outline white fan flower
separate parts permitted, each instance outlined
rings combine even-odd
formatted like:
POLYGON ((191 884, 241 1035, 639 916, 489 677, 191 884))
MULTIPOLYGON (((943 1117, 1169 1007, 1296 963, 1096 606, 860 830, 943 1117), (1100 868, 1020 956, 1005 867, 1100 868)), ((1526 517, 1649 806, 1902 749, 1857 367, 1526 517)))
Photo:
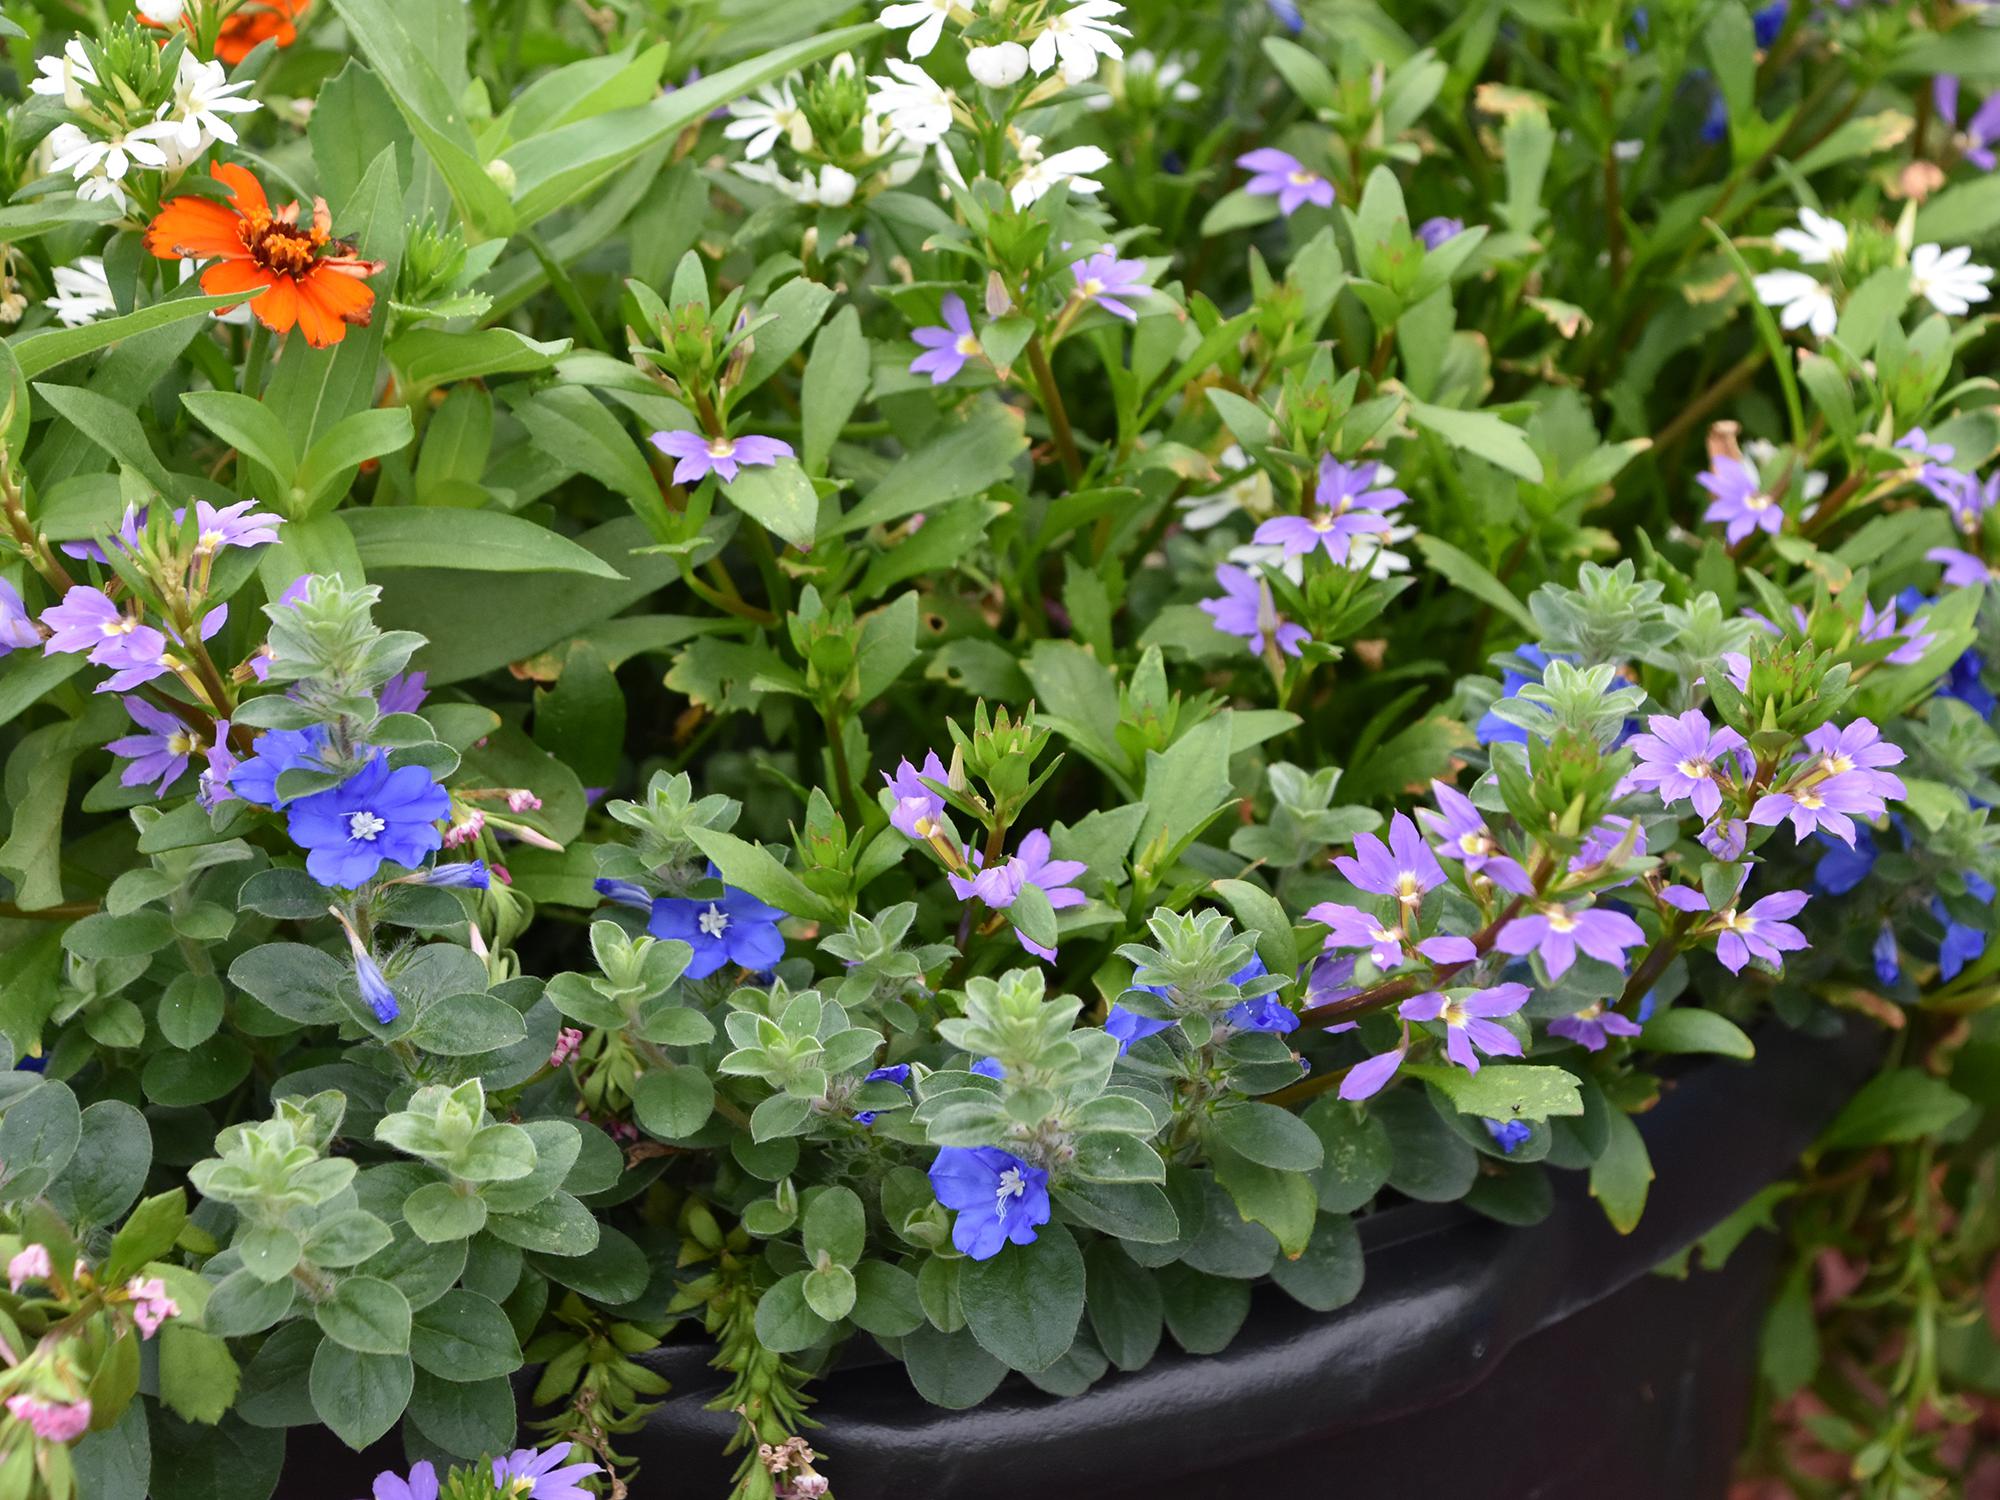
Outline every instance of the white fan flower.
POLYGON ((30 91, 41 96, 62 98, 69 108, 80 111, 86 103, 78 85, 96 86, 99 81, 80 38, 71 37, 60 55, 39 57, 36 61, 39 76, 29 83, 30 91))
POLYGON ((1940 313, 1957 316, 1969 313, 1972 304, 1987 301, 1991 294, 1989 285, 1995 274, 1992 268, 1971 262, 1969 248, 1957 247, 1947 251, 1936 244, 1922 244, 1912 251, 1910 265, 1912 292, 1926 299, 1940 313))
POLYGON ((160 110, 161 139, 178 148, 184 159, 191 159, 215 140, 235 144, 239 137, 226 116, 253 112, 261 107, 258 101, 238 97, 254 80, 231 83, 223 64, 217 61, 201 61, 185 50, 179 59, 174 98, 160 110))
POLYGON ((941 38, 944 24, 956 7, 957 0, 905 0, 884 6, 879 17, 882 26, 892 29, 913 28, 908 43, 909 56, 914 59, 924 57, 935 48, 941 38))
POLYGON ((797 102, 788 80, 773 86, 768 86, 745 98, 734 101, 727 107, 732 120, 723 128, 725 139, 746 140, 745 157, 749 160, 758 160, 769 154, 780 139, 786 139, 794 150, 802 152, 810 150, 814 142, 809 122, 797 102))
POLYGON ((867 101, 867 109, 886 118, 891 127, 909 141, 923 146, 937 143, 948 133, 953 122, 953 95, 919 66, 896 58, 884 59, 891 77, 870 75, 870 83, 876 86, 867 101))
POLYGON ((1101 57, 1120 58, 1124 53, 1115 38, 1130 35, 1129 30, 1109 20, 1125 9, 1120 0, 1080 0, 1075 6, 1051 18, 1029 46, 1029 61, 1037 73, 1048 73, 1060 60, 1064 81, 1074 86, 1095 76, 1101 57))
POLYGON ((1849 242, 1848 231, 1843 224, 1811 209, 1801 207, 1799 215, 1801 228, 1779 230, 1773 236, 1774 243, 1791 252, 1802 262, 1809 265, 1824 265, 1845 255, 1849 242))
POLYGON ((65 327, 79 327, 92 321, 98 316, 117 311, 101 258, 94 256, 81 257, 73 266, 55 268, 53 272, 55 295, 44 301, 65 327))
POLYGON ((184 0, 137 0, 137 9, 142 18, 155 25, 169 28, 179 24, 185 9, 184 0))
POLYGON ((1832 335, 1838 323, 1838 309, 1830 290, 1813 276, 1799 270, 1781 269, 1759 274, 1752 279, 1756 295, 1764 305, 1780 309, 1780 324, 1790 331, 1806 326, 1815 336, 1823 338, 1832 335))
POLYGON ((1111 158, 1102 149, 1094 146, 1072 147, 1046 157, 1040 156, 1040 138, 1030 136, 1022 138, 1019 148, 1024 167, 1010 185, 1010 195, 1015 208, 1024 208, 1037 201, 1060 182, 1067 182, 1072 192, 1089 195, 1101 191, 1102 183, 1087 175, 1108 166, 1111 158))

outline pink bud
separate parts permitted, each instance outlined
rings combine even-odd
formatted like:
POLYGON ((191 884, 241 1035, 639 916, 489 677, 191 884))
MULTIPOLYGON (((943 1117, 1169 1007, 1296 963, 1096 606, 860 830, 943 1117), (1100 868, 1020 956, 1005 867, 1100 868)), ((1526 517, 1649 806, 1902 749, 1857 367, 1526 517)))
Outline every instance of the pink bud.
POLYGON ((53 1275, 50 1257, 45 1245, 31 1244, 11 1258, 8 1264, 8 1279, 11 1290, 18 1293, 26 1281, 50 1281, 53 1275))

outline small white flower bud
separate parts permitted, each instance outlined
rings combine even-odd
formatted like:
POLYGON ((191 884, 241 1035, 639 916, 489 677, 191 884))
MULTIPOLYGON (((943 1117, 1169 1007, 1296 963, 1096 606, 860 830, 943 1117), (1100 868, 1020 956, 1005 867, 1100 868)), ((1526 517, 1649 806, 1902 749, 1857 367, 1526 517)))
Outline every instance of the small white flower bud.
POLYGON ((1029 62, 1027 50, 1017 42, 1005 42, 970 49, 967 56, 968 70, 976 81, 989 88, 1010 87, 1025 75, 1029 62))

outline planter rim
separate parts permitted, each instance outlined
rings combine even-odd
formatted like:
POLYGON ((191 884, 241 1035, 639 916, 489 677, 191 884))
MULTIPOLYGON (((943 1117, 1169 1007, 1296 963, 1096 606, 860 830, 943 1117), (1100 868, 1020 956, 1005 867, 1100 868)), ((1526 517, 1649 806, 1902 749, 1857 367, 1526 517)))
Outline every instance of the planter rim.
MULTIPOLYGON (((1167 1340, 1144 1370, 1110 1373, 1078 1396, 1050 1397, 1014 1374, 980 1405, 957 1411, 924 1403, 893 1359, 845 1364, 814 1384, 815 1446, 825 1446, 832 1475, 857 1493, 931 1492, 969 1500, 1031 1492, 1059 1474, 1066 1489, 1115 1491, 1145 1476, 1195 1473, 1217 1464, 1216 1434, 1227 1434, 1232 1456, 1274 1451, 1440 1404, 1486 1380, 1519 1341, 1626 1286, 1696 1240, 1785 1173, 1877 1063, 1881 1032, 1845 1017, 1835 1035, 1811 1035, 1768 1020, 1754 1030, 1758 1056, 1746 1065, 1711 1060, 1669 1079, 1657 1106, 1637 1119, 1656 1173, 1640 1225, 1623 1237, 1610 1227, 1580 1172, 1555 1171, 1555 1207, 1539 1225, 1511 1228, 1455 1204, 1401 1203, 1359 1220, 1368 1273, 1359 1298, 1333 1313, 1314 1314, 1268 1283, 1256 1287, 1250 1314, 1231 1346, 1216 1355, 1188 1356, 1167 1340)), ((727 1443, 734 1418, 701 1409, 721 1384, 705 1342, 663 1346, 647 1359, 675 1388, 634 1446, 684 1472, 727 1443)))

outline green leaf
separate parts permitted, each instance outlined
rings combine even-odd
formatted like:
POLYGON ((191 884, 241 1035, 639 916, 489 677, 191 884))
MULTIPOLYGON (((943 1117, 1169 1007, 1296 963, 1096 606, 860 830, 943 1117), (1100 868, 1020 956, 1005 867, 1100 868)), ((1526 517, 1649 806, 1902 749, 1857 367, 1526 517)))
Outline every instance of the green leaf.
POLYGON ((82 1142, 82 1118, 76 1097, 66 1085, 50 1080, 36 1084, 9 1104, 0 1119, 0 1202, 18 1202, 41 1196, 68 1166, 82 1142))
POLYGON ((832 907, 764 848, 719 830, 690 826, 686 835, 716 865, 726 883, 749 892, 758 899, 794 915, 822 921, 838 920, 832 907))
POLYGON ((1317 1219, 1304 1252, 1295 1259, 1281 1259, 1272 1267, 1272 1279, 1299 1303, 1315 1311, 1328 1312, 1350 1303, 1360 1292, 1364 1275, 1363 1255, 1359 1235, 1347 1215, 1322 1213, 1317 1219))
POLYGON ((856 1285, 852 1272, 840 1265, 829 1265, 814 1268, 804 1273, 800 1289, 808 1305, 819 1317, 831 1323, 843 1320, 852 1309, 857 1296, 856 1285))
POLYGON ((448 1182, 431 1182, 416 1189, 403 1201, 402 1216, 412 1232, 428 1244, 439 1244, 468 1239, 485 1226, 489 1211, 486 1201, 476 1193, 462 1192, 448 1182))
POLYGON ((966 1327, 947 1334, 926 1323, 903 1339, 902 1354, 911 1381, 925 1401, 950 1411, 973 1407, 991 1395, 1007 1374, 1008 1366, 985 1351, 966 1327))
POLYGON ((565 572, 615 580, 624 576, 601 558, 561 534, 522 518, 495 511, 426 507, 374 507, 347 510, 342 516, 352 534, 360 559, 371 572, 402 567, 509 573, 565 572))
POLYGON ((100 1268, 100 1278, 107 1282, 121 1284, 150 1262, 166 1255, 178 1238, 187 1221, 184 1192, 177 1188, 144 1200, 125 1221, 113 1239, 109 1255, 100 1268))
POLYGON ((1516 621, 1526 630, 1538 636, 1542 630, 1525 604, 1499 579, 1475 559, 1450 543, 1429 535, 1418 535, 1415 542, 1426 563, 1453 584, 1516 621))
POLYGON ((808 1302, 805 1290, 805 1272, 794 1272, 782 1278, 759 1297, 755 1317, 755 1328, 758 1343, 775 1354, 793 1353, 812 1347, 828 1338, 833 1330, 833 1323, 819 1315, 808 1302))
POLYGON ((818 1194, 807 1207, 802 1225, 802 1244, 808 1257, 815 1260, 823 1253, 839 1266, 851 1267, 859 1262, 866 1247, 866 1217, 859 1197, 849 1188, 834 1186, 818 1194))
POLYGON ((800 462, 809 475, 824 475, 832 449, 848 419, 866 396, 871 378, 868 343, 861 331, 858 310, 851 304, 843 305, 819 333, 806 366, 801 393, 801 426, 800 462))
POLYGON ((834 290, 804 277, 796 277, 780 285, 755 312, 754 347, 731 398, 737 402, 782 368, 816 331, 836 297, 834 290))
POLYGON ((404 1354, 410 1346, 411 1306, 405 1294, 388 1283, 368 1276, 347 1277, 339 1282, 330 1297, 314 1306, 314 1317, 329 1339, 360 1354, 404 1354))
POLYGON ((1293 926, 1277 900, 1261 887, 1246 881, 1232 879, 1216 881, 1213 888, 1246 930, 1256 935, 1258 953, 1269 972, 1283 976, 1297 972, 1300 962, 1293 926))
POLYGON ((457 1382, 474 1381, 508 1375, 523 1365, 523 1355, 512 1325, 498 1303, 470 1291, 455 1289, 415 1314, 410 1336, 410 1355, 418 1367, 437 1377, 457 1382))
POLYGON ((1038 1227, 1036 1240, 1026 1245, 1009 1244, 987 1259, 968 1262, 960 1272, 959 1289, 967 1325, 980 1347, 1013 1369, 1031 1371, 1046 1369, 1067 1353, 1075 1338, 1084 1307, 1085 1273, 1082 1255, 1069 1231, 1054 1221, 1038 1227))
MULTIPOLYGON (((1208 1148, 1216 1178, 1245 1222, 1260 1224, 1276 1238, 1285 1257, 1296 1258, 1306 1249, 1318 1209, 1315 1181, 1302 1169, 1282 1170, 1253 1160, 1219 1141, 1210 1140, 1208 1148)), ((1314 1142, 1314 1165, 1318 1165, 1317 1140, 1308 1129, 1304 1134, 1314 1142)))
POLYGON ((404 1040, 439 1056, 476 1057, 508 1047, 524 1039, 527 1033, 520 1013, 496 995, 477 993, 466 993, 441 997, 426 1003, 404 1040))
POLYGON ((415 1368, 407 1354, 372 1354, 353 1351, 329 1338, 320 1345, 313 1358, 309 1385, 313 1407, 320 1420, 350 1447, 358 1451, 385 1435, 400 1419, 411 1397, 415 1368))
POLYGON ((1608 1114, 1609 1134, 1607 1144, 1592 1163, 1590 1171, 1590 1194, 1597 1198, 1612 1226, 1621 1234, 1631 1233, 1642 1213, 1654 1171, 1642 1137, 1629 1115, 1615 1107, 1608 1114))
POLYGON ((64 363, 149 330, 208 315, 223 308, 248 302, 257 294, 200 295, 197 284, 193 282, 169 295, 163 300, 122 316, 98 320, 77 328, 46 331, 8 343, 24 379, 31 381, 64 363))
POLYGON ((235 1400, 240 1378, 240 1369, 221 1338, 174 1318, 161 1329, 158 1338, 159 1358, 158 1375, 160 1399, 184 1419, 211 1425, 219 1421, 235 1400))
POLYGON ((155 454, 134 410, 88 389, 36 381, 33 389, 58 413, 69 420, 87 438, 120 463, 133 470, 164 495, 178 492, 181 488, 155 454))
POLYGON ((1451 445, 1483 459, 1529 482, 1540 483, 1544 477, 1542 466, 1523 433, 1493 413, 1485 411, 1465 411, 1432 405, 1412 399, 1408 404, 1409 416, 1417 425, 1436 433, 1451 445))
POLYGON ((903 1268, 878 1260, 868 1260, 853 1268, 856 1296, 848 1316, 856 1326, 879 1337, 901 1338, 923 1324, 924 1318, 916 1278, 903 1268))
POLYGON ((1324 1158, 1316 1176, 1319 1206, 1326 1211, 1345 1214, 1361 1207, 1373 1199, 1390 1178, 1392 1154, 1388 1133, 1381 1120, 1358 1105, 1326 1096, 1309 1107, 1303 1118, 1320 1140, 1324 1158))
MULTIPOLYGON (((152 1160, 152 1136, 144 1115, 124 1101, 106 1099, 91 1105, 80 1113, 80 1136, 68 1164, 46 1194, 54 1207, 72 1227, 80 1229, 114 1223, 134 1201, 144 1185, 152 1160)), ((4 1135, 4 1122, 0 1122, 0 1135, 4 1135)))
POLYGON ((1945 1129, 1971 1106, 1971 1100, 1916 1067, 1901 1067, 1884 1072, 1871 1079, 1854 1095, 1819 1140, 1815 1149, 1825 1151, 1913 1141, 1945 1129))
POLYGON ((1561 1067, 1488 1063, 1476 1075, 1448 1065, 1406 1065, 1404 1072, 1433 1084, 1462 1113, 1493 1119, 1537 1121, 1560 1115, 1582 1115, 1585 1107, 1574 1075, 1561 1067))
POLYGON ((722 485, 731 502, 768 531, 801 550, 811 547, 817 532, 819 501, 812 481, 796 460, 781 458, 771 465, 741 468, 736 478, 722 485))
POLYGON ((1322 1166, 1323 1154, 1319 1138, 1302 1119, 1273 1104, 1250 1102, 1216 1110, 1210 1121, 1209 1134, 1252 1162, 1284 1172, 1310 1173, 1322 1166))
POLYGON ((320 502, 337 499, 347 491, 361 463, 400 451, 413 440, 414 431, 408 407, 399 405, 356 412, 340 420, 312 444, 296 471, 297 504, 304 515, 325 508, 320 502))
POLYGON ((859 504, 841 516, 832 529, 842 534, 900 519, 922 510, 933 515, 951 502, 980 494, 1010 475, 1016 458, 1029 446, 1023 418, 1018 410, 991 402, 981 402, 963 422, 942 432, 896 463, 859 504))
POLYGON ((663 1141, 676 1142, 692 1136, 706 1124, 714 1109, 715 1091, 711 1080, 699 1067, 685 1066, 668 1069, 655 1069, 642 1073, 630 1090, 634 1115, 641 1127, 663 1141))
POLYGON ((185 391, 180 401, 195 418, 237 450, 288 482, 299 466, 292 441, 278 417, 263 401, 234 391, 185 391))
POLYGON ((457 381, 548 370, 572 346, 569 339, 541 343, 506 327, 460 332, 422 325, 398 336, 385 352, 402 375, 407 392, 415 396, 457 381))
POLYGON ((1121 1370, 1132 1371, 1145 1367, 1156 1352, 1164 1328, 1163 1297, 1153 1274, 1138 1266, 1109 1240, 1094 1241, 1086 1253, 1088 1308, 1092 1332, 1107 1357, 1121 1370))
POLYGON ((1718 1013, 1691 1006, 1677 1006, 1657 1014, 1646 1023, 1637 1043, 1641 1049, 1665 1053, 1712 1053, 1743 1060, 1754 1058, 1755 1048, 1750 1038, 1733 1022, 1718 1013))

